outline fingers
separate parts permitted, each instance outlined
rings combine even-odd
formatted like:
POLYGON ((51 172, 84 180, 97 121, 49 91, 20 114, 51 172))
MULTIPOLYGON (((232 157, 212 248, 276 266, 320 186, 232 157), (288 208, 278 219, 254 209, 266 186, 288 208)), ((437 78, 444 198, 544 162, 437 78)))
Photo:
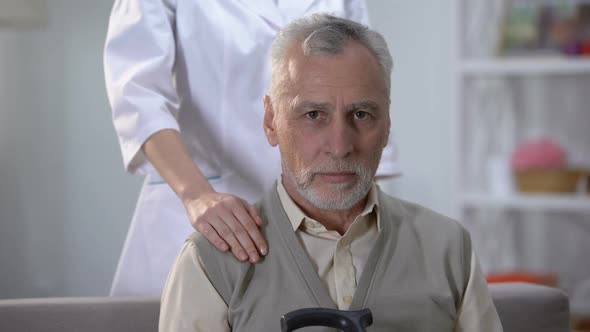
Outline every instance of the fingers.
POLYGON ((238 260, 243 261, 248 260, 253 263, 260 261, 260 255, 266 255, 268 252, 268 246, 259 228, 262 222, 257 209, 243 200, 237 197, 229 195, 216 193, 217 197, 208 197, 208 201, 195 202, 195 209, 190 209, 189 214, 197 217, 191 217, 196 229, 201 233, 216 247, 222 251, 226 251, 230 248, 232 253, 238 260))
POLYGON ((240 261, 245 261, 249 259, 249 256, 235 236, 232 229, 221 219, 215 216, 215 219, 209 218, 205 221, 200 221, 197 226, 197 230, 202 234, 221 251, 226 251, 230 248, 233 255, 240 261))
MULTIPOLYGON (((233 251, 235 246, 237 247, 237 251, 241 253, 245 250, 248 259, 253 263, 260 261, 260 256, 258 253, 257 248, 253 241, 258 237, 261 238, 262 236, 254 222, 247 214, 244 216, 242 211, 232 211, 241 216, 237 218, 234 214, 228 213, 222 215, 222 219, 225 224, 231 231, 220 235, 229 243, 233 251), (238 220, 241 218, 247 218, 250 220, 238 220), (233 238, 238 239, 236 244, 233 238), (258 235, 254 234, 258 231, 258 235)), ((241 261, 243 257, 237 256, 241 261)))
POLYGON ((226 252, 229 248, 228 244, 224 241, 210 224, 206 222, 201 222, 197 224, 196 229, 203 235, 219 250, 226 252))
POLYGON ((219 235, 228 243, 233 255, 240 261, 253 260, 257 261, 260 257, 250 257, 250 253, 245 249, 238 237, 241 237, 241 233, 239 236, 235 226, 233 225, 238 222, 235 220, 226 220, 231 218, 229 216, 225 216, 224 219, 220 219, 216 220, 213 224, 219 235))
POLYGON ((262 226, 262 219, 258 210, 256 207, 256 206, 248 204, 247 202, 244 203, 247 204, 247 205, 249 209, 249 212, 251 216, 254 220, 258 226, 258 227, 262 226))
POLYGON ((256 252, 261 255, 266 255, 268 252, 268 247, 266 242, 262 234, 259 229, 262 224, 262 220, 260 216, 256 207, 251 205, 244 201, 242 201, 242 208, 235 210, 234 213, 235 216, 246 230, 248 234, 249 239, 251 239, 256 247, 253 249, 258 251, 256 252))

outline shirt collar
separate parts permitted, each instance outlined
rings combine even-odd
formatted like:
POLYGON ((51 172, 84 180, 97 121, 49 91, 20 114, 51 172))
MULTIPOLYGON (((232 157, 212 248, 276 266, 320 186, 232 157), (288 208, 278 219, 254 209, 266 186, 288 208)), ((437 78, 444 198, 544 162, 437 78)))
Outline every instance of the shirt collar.
MULTIPOLYGON (((300 209, 287 192, 282 182, 282 178, 279 178, 277 182, 277 191, 282 205, 292 226, 294 231, 296 231, 306 219, 312 220, 300 209)), ((376 184, 373 182, 369 191, 366 205, 359 215, 360 217, 365 216, 374 211, 377 215, 377 228, 379 232, 381 230, 378 205, 378 193, 376 184)))

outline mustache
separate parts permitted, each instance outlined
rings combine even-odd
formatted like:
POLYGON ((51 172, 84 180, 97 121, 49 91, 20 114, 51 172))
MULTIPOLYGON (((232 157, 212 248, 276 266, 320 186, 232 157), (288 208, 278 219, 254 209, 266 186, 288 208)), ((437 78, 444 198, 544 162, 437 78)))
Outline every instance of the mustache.
POLYGON ((359 163, 354 161, 342 159, 335 159, 321 165, 308 167, 300 171, 298 178, 300 179, 297 181, 305 187, 310 184, 312 179, 317 173, 338 172, 348 172, 353 173, 358 175, 366 173, 368 170, 363 166, 359 163))

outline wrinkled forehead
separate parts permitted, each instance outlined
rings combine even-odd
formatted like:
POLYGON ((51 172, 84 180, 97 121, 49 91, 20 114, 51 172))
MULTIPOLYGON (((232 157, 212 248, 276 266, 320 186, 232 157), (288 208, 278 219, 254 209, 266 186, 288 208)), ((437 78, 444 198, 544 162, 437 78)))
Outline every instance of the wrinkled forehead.
POLYGON ((381 67, 371 51, 359 43, 350 41, 339 54, 315 54, 305 55, 300 47, 292 47, 289 51, 281 68, 288 95, 318 95, 334 93, 342 93, 357 99, 384 99, 389 100, 389 96, 381 67))

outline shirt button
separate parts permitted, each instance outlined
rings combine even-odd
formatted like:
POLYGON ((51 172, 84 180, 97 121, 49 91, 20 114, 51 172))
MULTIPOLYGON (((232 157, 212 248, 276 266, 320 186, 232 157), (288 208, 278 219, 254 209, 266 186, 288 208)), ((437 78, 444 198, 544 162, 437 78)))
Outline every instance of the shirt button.
POLYGON ((314 228, 314 226, 315 226, 313 222, 309 221, 306 221, 305 224, 306 228, 314 228))
POLYGON ((343 299, 344 302, 348 304, 352 303, 353 297, 351 296, 344 296, 343 299))

